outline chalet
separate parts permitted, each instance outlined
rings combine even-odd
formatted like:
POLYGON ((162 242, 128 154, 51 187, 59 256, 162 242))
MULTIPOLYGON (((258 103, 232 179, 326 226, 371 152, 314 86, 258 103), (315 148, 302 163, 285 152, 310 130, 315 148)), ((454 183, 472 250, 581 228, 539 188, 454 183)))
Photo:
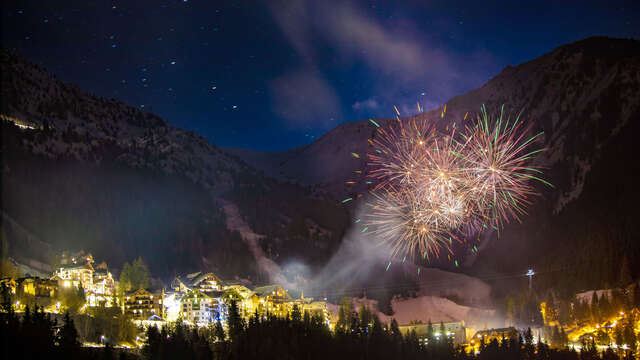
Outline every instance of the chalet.
POLYGON ((172 283, 172 288, 174 291, 186 294, 191 291, 199 290, 204 293, 214 291, 219 291, 223 290, 223 283, 221 279, 212 273, 195 272, 184 276, 176 277, 172 283))
POLYGON ((269 285, 260 287, 254 289, 250 296, 253 308, 261 315, 265 315, 268 313, 280 317, 284 317, 288 316, 293 305, 292 298, 281 285, 269 285))
POLYGON ((109 272, 105 262, 95 268, 93 275, 92 287, 87 289, 89 304, 91 306, 96 306, 103 302, 109 305, 116 294, 116 282, 113 277, 113 275, 109 272))
POLYGON ((17 282, 22 291, 23 294, 34 296, 37 298, 55 298, 58 289, 58 285, 56 281, 48 279, 44 279, 37 277, 28 277, 26 278, 22 278, 17 280, 17 282))
POLYGON ((84 259, 86 261, 78 261, 59 265, 54 274, 54 278, 59 281, 61 286, 66 287, 72 287, 70 286, 79 287, 81 284, 84 289, 90 289, 93 285, 93 279, 94 269, 91 262, 84 259))
POLYGON ((248 319, 253 315, 255 311, 254 304, 258 302, 258 297, 250 289, 243 285, 237 284, 232 285, 228 284, 224 287, 225 296, 224 294, 225 299, 235 299, 239 311, 242 316, 248 319))
POLYGON ((153 315, 164 317, 164 304, 163 306, 164 291, 151 292, 144 289, 139 289, 125 295, 123 303, 123 311, 134 319, 145 320, 149 318, 153 315))

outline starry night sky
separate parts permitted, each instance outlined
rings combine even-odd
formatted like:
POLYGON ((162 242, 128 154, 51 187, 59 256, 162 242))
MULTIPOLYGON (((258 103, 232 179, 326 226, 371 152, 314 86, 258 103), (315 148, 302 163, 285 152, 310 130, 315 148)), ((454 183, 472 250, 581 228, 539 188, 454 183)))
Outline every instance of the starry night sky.
POLYGON ((229 1, 198 0, 113 1, 2 1, 2 46, 42 65, 60 78, 101 96, 116 98, 160 115, 172 125, 197 132, 218 145, 271 151, 287 149, 309 143, 340 123, 372 117, 391 117, 395 104, 406 116, 415 111, 417 101, 427 110, 437 106, 453 96, 480 86, 508 65, 516 65, 539 56, 560 45, 594 35, 640 39, 640 1, 536 1, 525 7, 514 2, 471 2, 431 1, 357 2, 322 0, 314 1, 229 1))

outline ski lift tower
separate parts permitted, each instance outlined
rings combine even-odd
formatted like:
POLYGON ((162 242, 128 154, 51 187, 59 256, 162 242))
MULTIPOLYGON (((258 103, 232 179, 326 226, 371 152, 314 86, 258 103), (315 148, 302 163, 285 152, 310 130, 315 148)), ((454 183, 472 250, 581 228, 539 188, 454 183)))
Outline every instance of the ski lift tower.
POLYGON ((532 278, 535 274, 536 273, 532 270, 534 269, 529 269, 525 275, 529 277, 529 290, 533 289, 532 288, 532 278))

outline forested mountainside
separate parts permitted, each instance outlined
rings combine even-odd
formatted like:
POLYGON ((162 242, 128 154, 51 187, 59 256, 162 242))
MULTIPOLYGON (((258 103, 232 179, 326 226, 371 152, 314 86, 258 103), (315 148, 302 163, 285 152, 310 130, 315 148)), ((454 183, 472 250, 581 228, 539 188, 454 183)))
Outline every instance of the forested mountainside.
MULTIPOLYGON (((203 267, 222 272, 222 276, 240 276, 266 282, 271 276, 259 267, 246 233, 229 227, 229 203, 235 207, 265 256, 281 265, 293 259, 319 270, 335 253, 349 229, 359 202, 340 203, 341 199, 366 192, 363 180, 349 186, 355 170, 363 170, 366 162, 350 155, 369 152, 368 138, 375 136, 374 125, 367 120, 342 124, 308 146, 280 153, 259 153, 236 149, 220 149, 194 133, 174 128, 158 117, 122 103, 94 96, 60 81, 36 65, 3 50, 2 54, 3 176, 3 215, 55 248, 84 248, 116 264, 140 255, 147 256, 153 270, 163 275, 203 267), (116 244, 108 247, 102 245, 107 237, 116 244)), ((544 177, 555 186, 536 185, 540 194, 522 223, 511 222, 501 231, 484 233, 479 253, 459 253, 463 271, 479 275, 513 274, 533 266, 538 272, 537 286, 559 286, 573 290, 602 287, 619 281, 624 262, 633 278, 640 276, 640 249, 638 239, 638 194, 634 180, 639 171, 634 149, 640 111, 640 41, 591 37, 562 47, 526 63, 507 67, 484 86, 448 100, 445 120, 441 120, 442 108, 415 115, 442 125, 454 121, 461 127, 465 112, 477 113, 483 103, 494 115, 503 104, 511 114, 523 110, 523 120, 532 124, 535 131, 545 131, 540 146, 547 150, 537 159, 545 169, 544 177)), ((6 220, 2 225, 14 249, 19 249, 21 235, 6 220)), ((375 119, 385 127, 391 120, 375 119)), ((454 268, 446 262, 436 265, 454 268)))
MULTIPOLYGON (((638 239, 638 193, 635 182, 639 172, 634 140, 640 118, 640 42, 635 40, 594 37, 559 47, 538 58, 516 66, 509 66, 481 87, 446 102, 446 117, 442 119, 443 106, 414 116, 420 119, 426 119, 443 127, 454 122, 462 128, 465 113, 477 114, 483 104, 496 117, 504 103, 505 111, 514 114, 522 111, 522 120, 533 125, 533 131, 545 131, 542 141, 535 146, 546 149, 537 160, 545 169, 544 178, 553 183, 553 188, 537 183, 540 194, 521 224, 513 221, 499 234, 486 232, 478 256, 474 253, 460 254, 470 272, 477 274, 513 273, 531 267, 540 270, 541 284, 555 284, 559 281, 578 289, 603 286, 617 281, 621 261, 628 261, 635 277, 640 276, 640 243, 638 239)), ((360 180, 353 185, 346 184, 346 180, 354 180, 354 171, 364 169, 365 161, 352 157, 351 152, 363 156, 372 150, 366 140, 375 136, 375 127, 368 119, 340 125, 310 145, 281 153, 260 153, 238 149, 229 150, 270 175, 325 188, 340 199, 366 192, 365 182, 360 180)), ((382 126, 389 126, 389 119, 373 119, 382 126)), ((349 208, 355 212, 357 202, 349 208)))
POLYGON ((347 223, 347 214, 336 202, 311 188, 270 180, 236 157, 228 154, 194 133, 172 127, 158 117, 115 100, 98 97, 60 81, 40 67, 6 51, 1 51, 3 156, 2 208, 4 217, 3 226, 11 250, 51 262, 52 252, 25 248, 25 232, 51 245, 54 252, 64 249, 85 249, 117 266, 134 257, 144 256, 159 277, 204 268, 218 271, 224 276, 238 276, 268 282, 270 276, 256 267, 255 260, 241 234, 228 227, 221 201, 232 201, 239 209, 241 216, 262 236, 269 255, 282 260, 291 254, 292 249, 284 244, 300 244, 305 251, 295 255, 311 264, 323 264, 337 246, 347 223))

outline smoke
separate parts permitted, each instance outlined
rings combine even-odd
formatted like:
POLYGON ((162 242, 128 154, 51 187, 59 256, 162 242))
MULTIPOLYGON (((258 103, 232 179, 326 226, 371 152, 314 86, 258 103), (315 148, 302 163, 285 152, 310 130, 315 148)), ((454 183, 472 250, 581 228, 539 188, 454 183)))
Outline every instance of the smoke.
MULTIPOLYGON (((325 296, 340 297, 346 295, 360 296, 354 292, 354 289, 360 289, 376 275, 380 275, 385 270, 385 266, 390 250, 386 245, 375 241, 375 237, 361 231, 361 227, 352 226, 345 235, 339 248, 327 264, 315 275, 306 288, 308 293, 319 297, 325 296)), ((363 205, 361 201, 355 213, 355 218, 360 218, 364 215, 363 205)))

